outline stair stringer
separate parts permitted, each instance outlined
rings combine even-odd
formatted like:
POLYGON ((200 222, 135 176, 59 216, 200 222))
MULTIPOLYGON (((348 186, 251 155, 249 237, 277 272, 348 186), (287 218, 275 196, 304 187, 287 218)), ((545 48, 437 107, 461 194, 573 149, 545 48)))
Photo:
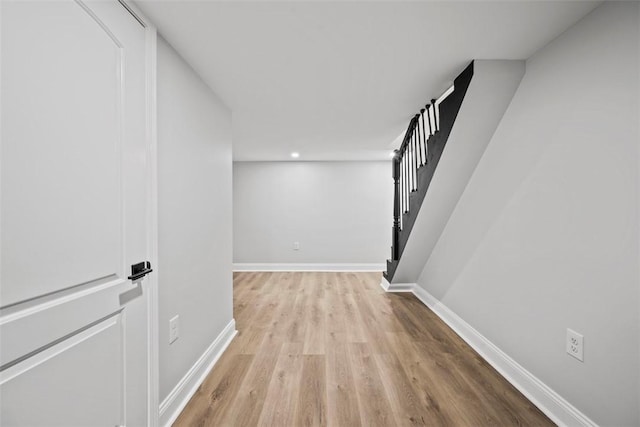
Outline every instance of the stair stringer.
POLYGON ((414 223, 410 234, 390 283, 415 283, 445 227, 454 209, 501 120, 516 91, 525 72, 525 60, 474 60, 474 75, 469 86, 446 144, 414 223))

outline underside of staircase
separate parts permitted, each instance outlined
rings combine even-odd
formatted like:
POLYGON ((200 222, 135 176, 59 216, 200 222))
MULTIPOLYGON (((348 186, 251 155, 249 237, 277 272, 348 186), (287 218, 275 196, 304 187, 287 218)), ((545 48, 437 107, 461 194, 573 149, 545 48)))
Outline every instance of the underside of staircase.
POLYGON ((434 100, 411 119, 402 144, 393 160, 394 196, 394 220, 392 230, 392 248, 384 278, 390 283, 415 283, 455 207, 493 135, 524 74, 524 61, 508 60, 474 60, 454 80, 453 91, 438 102, 434 100))

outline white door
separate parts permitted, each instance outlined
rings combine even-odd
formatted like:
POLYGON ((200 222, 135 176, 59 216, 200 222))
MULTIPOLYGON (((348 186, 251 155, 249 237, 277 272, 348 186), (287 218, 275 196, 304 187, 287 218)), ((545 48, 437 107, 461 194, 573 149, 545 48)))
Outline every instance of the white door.
POLYGON ((149 170, 146 116, 145 28, 116 0, 89 2, 64 0, 56 1, 1 1, 1 193, 0 216, 0 426, 140 426, 148 424, 149 372, 149 275, 135 281, 128 278, 132 264, 148 260, 149 170))

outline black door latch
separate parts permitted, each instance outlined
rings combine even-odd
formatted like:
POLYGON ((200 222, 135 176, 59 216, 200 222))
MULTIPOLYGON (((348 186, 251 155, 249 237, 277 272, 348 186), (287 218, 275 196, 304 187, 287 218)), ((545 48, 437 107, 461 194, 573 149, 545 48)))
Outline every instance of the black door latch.
POLYGON ((133 281, 137 280, 152 272, 151 266, 149 261, 144 261, 131 266, 131 275, 127 278, 133 281))

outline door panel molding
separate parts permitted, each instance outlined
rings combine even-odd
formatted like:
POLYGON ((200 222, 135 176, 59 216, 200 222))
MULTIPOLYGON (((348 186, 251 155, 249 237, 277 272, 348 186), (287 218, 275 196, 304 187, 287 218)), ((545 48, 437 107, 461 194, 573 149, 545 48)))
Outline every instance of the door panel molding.
POLYGON ((80 330, 100 319, 105 318, 121 310, 119 295, 136 286, 120 279, 116 279, 80 293, 75 293, 47 303, 0 318, 0 367, 5 365, 53 342, 76 331, 80 330), (30 331, 28 335, 24 333, 30 331))
MULTIPOLYGON (((56 418, 63 414, 69 425, 86 425, 93 420, 73 418, 79 415, 69 410, 68 406, 76 403, 75 401, 83 398, 90 402, 97 398, 110 400, 110 405, 98 409, 99 419, 106 422, 110 419, 120 425, 125 425, 126 417, 124 394, 126 389, 125 360, 124 313, 118 312, 55 344, 7 368, 0 372, 0 384, 3 388, 2 411, 8 423, 48 424, 49 417, 56 418), (38 396, 32 396, 34 390, 30 384, 42 382, 50 382, 47 387, 60 391, 51 397, 53 401, 41 402, 38 396), (85 365, 82 371, 71 377, 65 376, 62 367, 73 365, 86 352, 92 357, 94 365, 85 365), (84 383, 85 387, 76 388, 74 392, 90 387, 86 392, 89 396, 77 395, 65 396, 69 389, 67 383, 75 383, 84 383), (16 404, 16 400, 20 402, 26 397, 40 402, 36 412, 32 406, 16 404), (105 353, 100 350, 104 347, 115 348, 115 352, 105 353)), ((41 393, 47 388, 39 387, 35 391, 41 393)), ((78 400, 77 405, 85 403, 78 400)))
POLYGON ((0 308, 0 325, 14 320, 15 317, 22 317, 64 302, 87 295, 89 293, 101 290, 103 285, 113 285, 113 280, 121 280, 116 272, 93 280, 38 296, 25 300, 4 306, 0 308))
POLYGON ((106 23, 88 6, 79 0, 71 2, 2 5, 15 8, 18 22, 6 32, 21 35, 21 44, 6 43, 13 48, 2 50, 7 57, 7 73, 3 67, 3 98, 6 134, 20 143, 8 141, 3 148, 2 282, 0 306, 8 307, 76 288, 101 279, 114 272, 122 279, 126 271, 125 254, 125 191, 123 179, 124 101, 124 47, 106 23), (33 87, 4 84, 23 77, 15 73, 25 73, 25 81, 40 82, 33 87), (53 20, 38 9, 64 10, 63 20, 53 20), (101 231, 82 218, 101 215, 101 231), (59 52, 48 52, 47 43, 60 46, 59 52), (6 182, 16 182, 22 177, 21 186, 8 187, 6 182), (24 97, 28 106, 40 105, 38 109, 22 107, 24 97), (34 119, 40 126, 24 126, 34 119), (33 173, 27 175, 23 169, 27 164, 33 173), (46 140, 56 141, 48 149, 46 140), (85 61, 77 60, 91 51, 85 61), (40 156, 33 156, 33 151, 40 151, 40 156), (43 105, 34 100, 47 100, 43 105), (60 257, 71 252, 73 256, 60 257), (45 83, 50 78, 53 84, 45 83))
POLYGON ((74 0, 76 4, 82 8, 104 31, 112 40, 118 48, 122 49, 123 45, 109 28, 93 11, 87 4, 80 0, 74 0))
MULTIPOLYGON (((74 340, 74 337, 81 334, 87 330, 92 328, 122 313, 122 309, 114 313, 110 314, 66 335, 28 353, 14 360, 8 362, 0 366, 0 373, 1 373, 23 362, 30 362, 26 364, 25 370, 29 369, 28 367, 38 363, 37 355, 59 344, 63 344, 61 349, 58 353, 72 347, 77 340, 74 340)), ((0 377, 0 385, 12 378, 10 375, 5 378, 0 377)))

